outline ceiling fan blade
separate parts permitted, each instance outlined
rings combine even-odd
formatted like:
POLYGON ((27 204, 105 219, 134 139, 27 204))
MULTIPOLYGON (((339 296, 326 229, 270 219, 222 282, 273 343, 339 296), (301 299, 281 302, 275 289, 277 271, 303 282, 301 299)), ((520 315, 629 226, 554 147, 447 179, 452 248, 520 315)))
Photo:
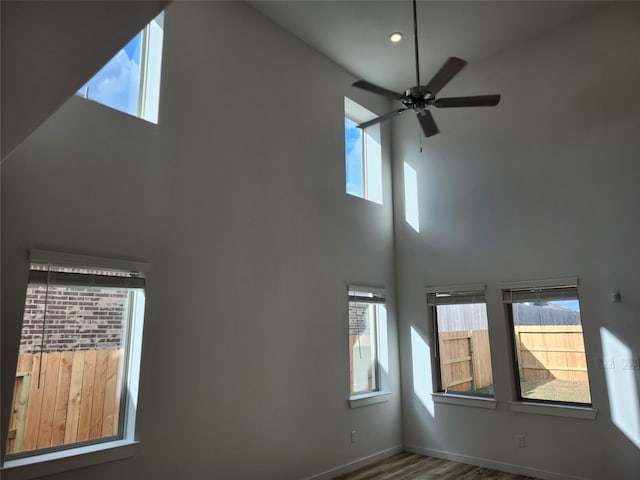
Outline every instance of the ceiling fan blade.
POLYGON ((431 80, 426 87, 426 90, 434 95, 440 91, 468 62, 456 57, 450 57, 431 80))
POLYGON ((433 104, 437 107, 441 108, 464 107, 496 106, 499 102, 501 97, 498 93, 495 95, 469 96, 465 97, 457 97, 437 99, 433 104))
POLYGON ((373 84, 363 80, 360 80, 353 83, 353 86, 358 88, 372 92, 381 95, 385 96, 392 99, 400 100, 404 98, 404 95, 397 93, 379 86, 373 84))
POLYGON ((417 113, 417 116, 426 138, 437 134, 439 130, 429 110, 424 110, 417 113))
POLYGON ((370 126, 381 122, 395 117, 406 111, 408 109, 405 108, 393 111, 368 121, 362 123, 356 126, 359 128, 366 128, 370 126))

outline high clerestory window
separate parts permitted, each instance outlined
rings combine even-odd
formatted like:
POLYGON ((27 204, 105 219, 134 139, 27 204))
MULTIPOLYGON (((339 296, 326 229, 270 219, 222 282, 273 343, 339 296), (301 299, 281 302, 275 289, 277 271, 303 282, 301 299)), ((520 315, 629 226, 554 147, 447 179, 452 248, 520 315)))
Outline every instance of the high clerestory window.
POLYGON ((141 270, 147 270, 146 264, 47 252, 33 251, 26 296, 8 435, 5 467, 11 467, 11 461, 21 462, 33 458, 36 462, 55 452, 75 449, 79 453, 88 453, 87 446, 113 441, 133 440, 138 386, 140 352, 145 299, 145 277, 141 270))
POLYGON ((382 164, 381 131, 379 124, 370 126, 365 129, 358 128, 359 124, 376 117, 376 115, 350 99, 345 98, 345 152, 346 174, 346 193, 377 203, 382 204, 383 200, 382 189, 382 164))
POLYGON ((102 104, 112 108, 154 123, 158 123, 158 115, 164 22, 164 13, 161 13, 153 20, 122 49, 88 82, 77 92, 79 96, 102 104))

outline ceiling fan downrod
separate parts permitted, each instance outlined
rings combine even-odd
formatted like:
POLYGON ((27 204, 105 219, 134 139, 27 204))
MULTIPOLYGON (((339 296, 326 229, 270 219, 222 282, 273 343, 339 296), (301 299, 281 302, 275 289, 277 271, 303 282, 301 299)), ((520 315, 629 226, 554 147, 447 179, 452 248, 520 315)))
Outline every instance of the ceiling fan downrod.
POLYGON ((420 85, 419 60, 418 45, 417 19, 417 9, 416 0, 413 0, 413 18, 414 40, 415 59, 416 75, 416 85, 419 89, 420 85))

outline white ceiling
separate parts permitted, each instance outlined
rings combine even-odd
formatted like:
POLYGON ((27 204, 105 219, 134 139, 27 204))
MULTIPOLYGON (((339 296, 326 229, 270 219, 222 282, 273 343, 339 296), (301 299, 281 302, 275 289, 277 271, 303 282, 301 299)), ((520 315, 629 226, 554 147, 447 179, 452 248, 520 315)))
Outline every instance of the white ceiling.
MULTIPOLYGON (((406 0, 390 1, 250 1, 252 6, 276 23, 360 78, 398 92, 416 84, 413 44, 412 3, 406 0), (391 44, 387 37, 394 31, 401 31, 405 36, 401 44, 391 44)), ((474 63, 541 34, 573 19, 590 13, 604 6, 609 2, 583 1, 578 2, 562 1, 419 1, 417 7, 421 83, 425 85, 449 56, 456 56, 474 63)))

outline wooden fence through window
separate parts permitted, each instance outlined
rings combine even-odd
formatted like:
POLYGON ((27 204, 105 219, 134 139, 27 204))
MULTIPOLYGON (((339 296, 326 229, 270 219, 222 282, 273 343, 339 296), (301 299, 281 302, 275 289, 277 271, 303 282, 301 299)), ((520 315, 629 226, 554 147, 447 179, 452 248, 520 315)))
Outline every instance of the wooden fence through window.
MULTIPOLYGON (((548 326, 515 326, 515 331, 520 379, 524 381, 533 381, 541 379, 554 379, 576 381, 588 381, 588 375, 582 329, 581 325, 560 325, 548 326)), ((490 386, 493 382, 490 355, 488 330, 458 330, 439 332, 439 348, 441 379, 443 389, 453 391, 471 391, 490 386)))
POLYGON ((441 368, 441 380, 443 389, 454 391, 471 391, 492 385, 492 371, 490 357, 488 330, 457 330, 439 332, 439 352, 441 368))
POLYGON ((584 343, 581 325, 556 325, 552 326, 516 326, 515 331, 518 350, 520 380, 526 381, 534 381, 540 379, 554 379, 584 382, 588 381, 588 376, 584 343))
POLYGON ((101 349, 97 350, 86 350, 40 353, 25 353, 19 355, 10 423, 7 453, 15 453, 112 436, 118 434, 123 349, 101 349))

